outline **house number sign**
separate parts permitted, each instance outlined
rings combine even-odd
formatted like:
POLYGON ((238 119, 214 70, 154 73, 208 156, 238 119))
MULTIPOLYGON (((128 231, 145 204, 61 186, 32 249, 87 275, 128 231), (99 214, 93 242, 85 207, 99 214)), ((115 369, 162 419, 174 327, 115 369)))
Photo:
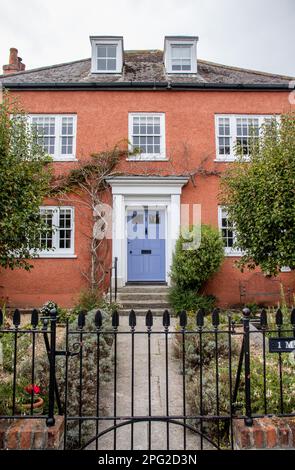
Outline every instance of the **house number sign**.
POLYGON ((269 338, 269 352, 272 353, 277 353, 284 352, 289 353, 295 350, 295 337, 291 338, 283 337, 279 337, 281 338, 269 338))

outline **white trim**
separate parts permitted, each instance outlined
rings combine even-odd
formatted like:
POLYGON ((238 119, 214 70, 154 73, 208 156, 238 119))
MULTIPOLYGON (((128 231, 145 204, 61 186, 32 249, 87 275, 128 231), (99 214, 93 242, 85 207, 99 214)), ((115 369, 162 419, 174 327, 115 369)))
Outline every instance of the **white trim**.
MULTIPOLYGON (((242 251, 237 248, 224 247, 224 252, 226 257, 239 257, 243 256, 243 255, 242 251)), ((222 206, 219 205, 218 208, 218 227, 221 234, 222 234, 222 212, 225 211, 226 213, 226 209, 222 206)), ((233 229, 234 243, 235 241, 235 234, 233 229)))
POLYGON ((90 36, 92 54, 91 55, 91 73, 110 74, 121 74, 123 66, 123 38, 113 37, 90 36), (116 45, 116 70, 101 70, 97 69, 97 46, 100 45, 116 45))
POLYGON ((73 254, 63 253, 59 252, 59 253, 52 252, 51 254, 47 253, 41 253, 33 257, 35 258, 32 259, 76 259, 77 257, 77 255, 73 254))
POLYGON ((75 212, 74 207, 70 206, 46 206, 40 206, 40 210, 53 210, 53 227, 58 227, 53 233, 53 250, 40 250, 37 254, 37 258, 71 258, 76 257, 74 250, 75 234, 75 212), (59 218, 61 209, 64 210, 71 210, 71 248, 58 248, 59 240, 58 234, 59 232, 59 218))
POLYGON ((197 74, 197 45, 198 39, 197 37, 193 38, 189 38, 184 37, 182 38, 178 37, 174 38, 169 38, 165 37, 164 52, 164 60, 166 72, 170 74, 197 74), (182 70, 178 71, 172 70, 172 49, 173 45, 181 45, 190 47, 191 55, 191 69, 187 71, 182 70))
MULTIPOLYGON (((237 138, 237 118, 250 118, 259 120, 259 132, 261 135, 261 127, 265 119, 275 118, 279 120, 279 115, 270 115, 262 114, 264 115, 254 114, 215 114, 215 139, 216 155, 215 162, 232 162, 236 161, 237 157, 235 154, 234 150, 237 138), (219 118, 225 118, 229 119, 230 131, 229 140, 230 138, 230 155, 225 155, 219 154, 219 118)), ((250 160, 248 156, 243 157, 245 161, 250 160)))
POLYGON ((54 133, 55 141, 55 150, 54 154, 50 154, 54 162, 55 161, 62 161, 66 162, 73 161, 77 161, 76 154, 76 147, 77 125, 77 114, 36 114, 32 113, 28 115, 29 123, 32 124, 32 118, 46 118, 46 117, 55 119, 55 135, 54 133), (68 117, 73 118, 73 139, 72 154, 65 154, 67 155, 61 153, 62 139, 63 135, 62 134, 62 119, 68 117))
POLYGON ((128 158, 128 160, 139 161, 151 161, 155 160, 158 161, 163 160, 167 160, 166 155, 166 134, 165 117, 165 113, 151 112, 129 112, 128 115, 128 132, 129 150, 132 154, 134 146, 132 145, 133 125, 133 121, 134 117, 147 116, 153 117, 154 116, 160 118, 160 154, 155 154, 141 153, 137 155, 133 155, 131 154, 128 158))
POLYGON ((188 178, 170 177, 114 177, 106 179, 112 188, 113 201, 112 258, 118 257, 118 286, 121 287, 127 282, 127 229, 126 212, 128 208, 138 206, 160 207, 165 209, 166 213, 166 223, 165 228, 167 236, 165 245, 166 253, 166 280, 169 284, 169 273, 172 261, 172 257, 176 241, 179 235, 180 225, 180 197, 182 186, 188 182, 188 178))

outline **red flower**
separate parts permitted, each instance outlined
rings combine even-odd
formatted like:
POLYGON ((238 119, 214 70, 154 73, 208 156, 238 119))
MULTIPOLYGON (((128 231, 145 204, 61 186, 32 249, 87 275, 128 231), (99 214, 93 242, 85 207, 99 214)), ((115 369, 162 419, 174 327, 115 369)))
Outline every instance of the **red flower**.
POLYGON ((34 384, 30 384, 25 387, 24 388, 25 391, 31 395, 34 393, 35 394, 39 394, 40 392, 40 387, 34 384))

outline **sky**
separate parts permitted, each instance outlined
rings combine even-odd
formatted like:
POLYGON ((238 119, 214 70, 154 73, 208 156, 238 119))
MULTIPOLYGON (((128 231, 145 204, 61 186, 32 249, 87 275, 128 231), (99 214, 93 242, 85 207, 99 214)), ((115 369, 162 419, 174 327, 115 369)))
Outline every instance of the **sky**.
POLYGON ((295 33, 295 0, 10 0, 6 2, 2 0, 0 7, 0 65, 8 64, 9 48, 16 47, 28 69, 90 57, 90 48, 89 35, 123 35, 125 49, 163 49, 164 35, 199 35, 198 58, 224 64, 253 69, 295 77, 295 59, 294 55, 295 33))

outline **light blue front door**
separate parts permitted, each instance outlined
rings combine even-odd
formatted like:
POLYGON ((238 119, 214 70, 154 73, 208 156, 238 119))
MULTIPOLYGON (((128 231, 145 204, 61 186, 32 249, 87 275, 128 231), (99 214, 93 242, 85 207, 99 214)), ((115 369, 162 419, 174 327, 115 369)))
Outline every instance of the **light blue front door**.
POLYGON ((140 209, 128 210, 127 215, 127 229, 128 233, 127 244, 127 257, 128 281, 165 281, 165 210, 144 208, 140 209))

